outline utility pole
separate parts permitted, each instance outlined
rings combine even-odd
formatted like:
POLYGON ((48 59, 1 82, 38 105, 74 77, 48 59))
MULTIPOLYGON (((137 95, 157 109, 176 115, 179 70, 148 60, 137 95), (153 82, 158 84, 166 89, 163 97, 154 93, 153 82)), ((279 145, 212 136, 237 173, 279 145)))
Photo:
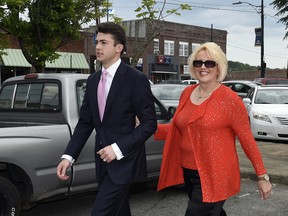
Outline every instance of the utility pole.
POLYGON ((264 61, 264 11, 263 0, 261 0, 261 76, 259 77, 263 78, 265 77, 266 63, 264 61))
POLYGON ((256 8, 260 9, 258 8, 260 7, 261 23, 261 53, 260 64, 261 66, 260 77, 263 78, 265 77, 266 64, 264 60, 264 7, 263 0, 261 0, 261 6, 259 6, 254 5, 248 2, 241 1, 233 3, 232 3, 233 5, 240 4, 247 4, 251 6, 259 13, 259 9, 258 11, 256 8))
POLYGON ((213 24, 211 24, 211 26, 210 31, 211 29, 210 41, 213 42, 213 24))
POLYGON ((109 0, 107 0, 107 15, 106 13, 107 17, 107 23, 109 20, 109 0))

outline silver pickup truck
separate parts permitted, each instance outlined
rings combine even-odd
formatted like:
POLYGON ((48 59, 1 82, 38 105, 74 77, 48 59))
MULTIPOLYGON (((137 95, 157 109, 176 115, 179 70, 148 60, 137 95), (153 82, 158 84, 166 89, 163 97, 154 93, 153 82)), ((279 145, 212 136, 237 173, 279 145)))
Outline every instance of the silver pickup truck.
MULTIPOLYGON (((70 181, 60 181, 56 175, 56 168, 69 140, 78 120, 78 114, 85 91, 87 74, 28 74, 28 75, 11 78, 5 81, 1 87, 0 96, 0 215, 20 215, 21 209, 29 208, 38 201, 58 195, 70 195, 76 193, 94 190, 97 190, 97 184, 95 180, 94 145, 94 140, 95 134, 92 134, 84 148, 78 160, 69 171, 70 181)), ((155 141, 152 136, 146 143, 147 162, 148 170, 148 178, 158 177, 160 168, 163 145, 163 141, 155 141)), ((173 109, 168 111, 160 101, 155 96, 155 107, 159 124, 169 122, 173 114, 173 109)))

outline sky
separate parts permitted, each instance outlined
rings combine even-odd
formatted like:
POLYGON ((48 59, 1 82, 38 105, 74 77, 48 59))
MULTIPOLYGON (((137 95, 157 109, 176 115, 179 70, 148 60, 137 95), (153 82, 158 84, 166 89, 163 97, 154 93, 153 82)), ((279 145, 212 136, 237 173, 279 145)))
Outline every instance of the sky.
MULTIPOLYGON (((227 40, 227 48, 226 53, 228 61, 236 61, 254 66, 259 66, 261 57, 261 47, 254 47, 255 41, 255 28, 262 26, 260 13, 261 0, 252 0, 242 1, 242 4, 232 5, 235 2, 239 2, 239 0, 223 0, 219 1, 215 0, 167 0, 166 10, 167 9, 175 8, 180 3, 192 5, 192 10, 188 11, 178 11, 182 14, 180 16, 174 15, 170 15, 164 19, 168 21, 203 27, 224 30, 228 31, 227 40)), ((273 0, 264 0, 264 60, 269 68, 287 68, 288 60, 288 39, 283 40, 286 31, 283 23, 277 23, 279 18, 274 15, 278 12, 273 9, 273 5, 269 5, 273 0)), ((130 20, 137 19, 134 10, 141 4, 141 0, 109 0, 113 5, 114 14, 124 20, 130 20)), ((156 5, 155 9, 160 9, 160 5, 156 5)))

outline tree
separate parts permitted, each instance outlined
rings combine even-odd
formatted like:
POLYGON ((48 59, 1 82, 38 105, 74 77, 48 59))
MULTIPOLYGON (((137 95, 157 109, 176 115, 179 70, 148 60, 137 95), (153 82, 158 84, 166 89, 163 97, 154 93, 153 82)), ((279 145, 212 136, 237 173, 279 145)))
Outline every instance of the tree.
MULTIPOLYGON (((131 65, 135 67, 140 57, 142 56, 145 49, 151 42, 156 37, 160 34, 162 21, 168 16, 174 14, 179 16, 182 15, 178 12, 181 10, 191 10, 191 6, 187 4, 181 4, 175 3, 176 7, 172 9, 169 9, 165 10, 165 7, 167 3, 167 0, 163 0, 163 2, 159 3, 158 1, 152 0, 142 0, 141 3, 135 10, 138 14, 135 16, 138 18, 143 18, 145 21, 148 28, 146 39, 144 46, 139 46, 138 43, 138 36, 137 32, 135 33, 135 37, 133 49, 133 54, 131 58, 131 65), (155 6, 156 8, 157 3, 160 4, 160 9, 156 9, 155 6)), ((135 29, 136 31, 139 30, 139 29, 136 25, 135 29)))
POLYGON ((45 61, 53 61, 59 57, 56 52, 60 47, 74 40, 78 40, 81 36, 80 31, 82 24, 87 23, 93 19, 97 19, 98 14, 95 13, 94 9, 100 7, 102 0, 28 0, 0 0, 0 46, 4 47, 4 44, 8 42, 3 40, 4 36, 10 36, 15 37, 18 41, 23 54, 28 62, 34 67, 37 72, 43 72, 45 68, 45 61))
POLYGON ((287 31, 284 37, 284 39, 288 39, 288 1, 286 0, 275 0, 270 4, 273 5, 274 5, 274 9, 276 9, 279 11, 276 14, 276 16, 284 16, 277 21, 282 23, 286 26, 285 28, 287 31))
POLYGON ((258 67, 261 67, 259 65, 257 68, 257 66, 252 66, 248 64, 241 63, 236 61, 228 61, 229 71, 241 71, 254 70, 258 70, 258 67))

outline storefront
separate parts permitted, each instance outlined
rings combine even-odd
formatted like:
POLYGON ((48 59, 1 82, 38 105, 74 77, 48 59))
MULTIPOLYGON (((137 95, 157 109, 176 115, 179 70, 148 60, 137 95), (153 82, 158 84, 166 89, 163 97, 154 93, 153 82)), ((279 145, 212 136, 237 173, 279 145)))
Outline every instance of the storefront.
MULTIPOLYGON (((1 55, 0 62, 0 83, 9 78, 10 77, 22 75, 34 72, 33 71, 31 64, 26 60, 21 50, 22 49, 3 49, 5 54, 1 55)), ((88 63, 83 53, 63 52, 55 52, 60 55, 59 58, 52 62, 46 62, 45 73, 89 73, 90 68, 88 63)))

